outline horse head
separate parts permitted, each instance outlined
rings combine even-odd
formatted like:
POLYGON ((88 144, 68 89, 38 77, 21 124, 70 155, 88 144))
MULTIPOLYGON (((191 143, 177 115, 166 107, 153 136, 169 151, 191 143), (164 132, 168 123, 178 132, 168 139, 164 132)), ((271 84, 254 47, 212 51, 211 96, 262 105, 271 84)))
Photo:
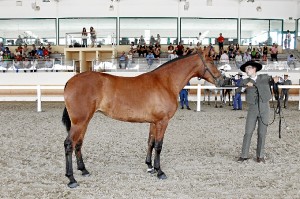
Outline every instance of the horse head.
POLYGON ((206 80, 211 83, 215 84, 218 87, 220 87, 224 85, 224 78, 223 76, 216 66, 213 61, 213 58, 209 56, 209 49, 207 48, 203 50, 200 50, 200 52, 198 52, 198 54, 202 62, 202 67, 203 69, 199 71, 198 77, 202 78, 206 80))

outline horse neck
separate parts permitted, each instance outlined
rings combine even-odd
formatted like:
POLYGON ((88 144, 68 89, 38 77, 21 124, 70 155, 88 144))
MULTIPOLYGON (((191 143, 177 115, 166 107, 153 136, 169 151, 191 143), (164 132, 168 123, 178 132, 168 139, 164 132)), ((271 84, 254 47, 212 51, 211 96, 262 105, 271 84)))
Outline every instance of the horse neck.
POLYGON ((180 91, 188 82, 191 78, 197 76, 198 71, 200 67, 196 67, 203 62, 199 62, 199 58, 197 56, 199 55, 194 55, 184 58, 177 60, 179 61, 172 62, 157 71, 162 80, 165 80, 160 82, 165 82, 170 89, 177 95, 180 91))

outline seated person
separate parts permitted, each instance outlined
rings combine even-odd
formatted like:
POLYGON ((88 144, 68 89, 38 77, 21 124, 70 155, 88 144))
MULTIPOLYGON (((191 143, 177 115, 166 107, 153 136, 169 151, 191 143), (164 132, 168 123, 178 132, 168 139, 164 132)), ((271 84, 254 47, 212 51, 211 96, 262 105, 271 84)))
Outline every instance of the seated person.
POLYGON ((240 67, 243 63, 243 58, 239 50, 238 52, 237 50, 235 58, 236 66, 239 70, 240 67))
POLYGON ((255 48, 253 48, 253 50, 251 52, 251 58, 252 60, 256 59, 256 56, 257 52, 255 48))
POLYGON ((153 61, 155 58, 151 50, 148 55, 146 57, 147 62, 149 69, 152 65, 153 63, 153 61))
POLYGON ((291 70, 291 68, 292 64, 295 70, 296 67, 296 61, 295 63, 296 60, 293 55, 294 54, 290 54, 287 59, 287 64, 291 70))
POLYGON ((119 66, 120 70, 122 67, 122 63, 126 64, 125 65, 125 70, 127 67, 127 63, 128 59, 125 53, 125 51, 122 51, 122 53, 119 59, 119 66))

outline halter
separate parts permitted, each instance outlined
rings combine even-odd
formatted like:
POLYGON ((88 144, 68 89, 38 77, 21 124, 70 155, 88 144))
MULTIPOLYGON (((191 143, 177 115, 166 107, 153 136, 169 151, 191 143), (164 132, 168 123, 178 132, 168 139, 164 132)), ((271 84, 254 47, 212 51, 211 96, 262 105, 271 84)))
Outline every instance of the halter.
POLYGON ((204 65, 204 69, 205 69, 203 74, 202 77, 203 77, 207 70, 216 82, 217 81, 219 77, 223 76, 222 75, 221 73, 218 77, 215 77, 211 71, 207 66, 205 61, 204 61, 203 57, 199 52, 198 54, 202 61, 204 65))

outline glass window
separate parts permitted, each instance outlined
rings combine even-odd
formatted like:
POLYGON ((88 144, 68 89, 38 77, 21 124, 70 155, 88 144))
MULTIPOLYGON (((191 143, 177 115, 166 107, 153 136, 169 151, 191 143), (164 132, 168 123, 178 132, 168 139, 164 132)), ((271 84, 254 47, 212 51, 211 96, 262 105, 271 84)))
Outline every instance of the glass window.
POLYGON ((117 20, 116 18, 59 18, 59 45, 82 45, 82 31, 85 26, 88 35, 87 42, 89 46, 91 43, 90 36, 89 31, 90 33, 90 27, 94 28, 96 32, 96 41, 98 45, 106 45, 110 44, 115 43, 116 38, 117 20))
POLYGON ((194 18, 181 18, 181 39, 183 42, 183 44, 191 44, 196 45, 199 40, 201 40, 202 45, 215 44, 216 37, 217 39, 221 32, 224 38, 225 38, 224 45, 227 45, 231 43, 238 43, 238 29, 237 31, 238 23, 238 19, 216 19, 194 18), (199 36, 201 32, 200 39, 199 36))
POLYGON ((154 45, 159 39, 161 44, 177 43, 177 18, 120 18, 120 36, 119 45, 127 45, 133 42, 137 44, 144 40, 148 45, 151 41, 154 45), (141 35, 143 37, 141 40, 141 35))
POLYGON ((34 44, 38 45, 41 43, 46 44, 50 43, 52 45, 56 45, 56 19, 0 19, 0 31, 1 39, 4 45, 15 45, 34 44))
POLYGON ((281 36, 283 20, 273 20, 251 19, 241 19, 241 45, 249 45, 250 42, 253 45, 262 45, 266 43, 268 44, 266 45, 272 45, 272 43, 276 43, 280 45, 282 44, 282 36, 281 36))

